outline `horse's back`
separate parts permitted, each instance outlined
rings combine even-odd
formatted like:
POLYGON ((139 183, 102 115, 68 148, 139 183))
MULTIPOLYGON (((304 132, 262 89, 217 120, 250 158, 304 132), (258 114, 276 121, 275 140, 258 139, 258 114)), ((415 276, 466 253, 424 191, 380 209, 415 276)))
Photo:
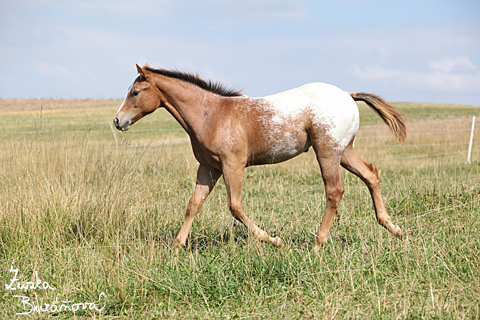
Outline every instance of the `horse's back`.
POLYGON ((278 101, 294 99, 297 101, 301 100, 305 101, 310 100, 314 100, 318 102, 330 102, 332 98, 343 99, 350 97, 348 93, 333 85, 328 84, 319 82, 314 82, 299 87, 275 94, 263 97, 265 99, 271 101, 278 101))
POLYGON ((323 83, 312 83, 293 89, 261 98, 269 102, 273 108, 282 113, 288 115, 294 115, 308 109, 313 111, 317 114, 325 113, 331 119, 335 117, 340 119, 346 116, 348 118, 353 114, 358 115, 358 109, 354 100, 348 93, 335 86, 323 83))

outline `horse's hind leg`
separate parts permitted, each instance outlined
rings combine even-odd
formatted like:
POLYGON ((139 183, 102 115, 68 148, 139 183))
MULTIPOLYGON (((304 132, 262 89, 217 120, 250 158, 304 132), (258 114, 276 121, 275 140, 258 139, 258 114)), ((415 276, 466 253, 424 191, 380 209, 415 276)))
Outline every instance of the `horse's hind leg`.
POLYGON ((326 197, 326 207, 317 236, 316 237, 314 250, 319 250, 322 246, 326 244, 331 226, 344 191, 343 183, 341 179, 340 166, 340 156, 333 152, 326 154, 322 154, 316 147, 317 159, 321 168, 321 172, 325 187, 326 197))
POLYGON ((401 228, 392 223, 386 211, 382 197, 378 177, 378 173, 376 167, 372 164, 366 162, 360 158, 351 145, 344 151, 341 160, 341 165, 346 169, 359 177, 367 186, 370 192, 373 201, 378 223, 384 227, 396 237, 401 239, 402 235, 401 228))

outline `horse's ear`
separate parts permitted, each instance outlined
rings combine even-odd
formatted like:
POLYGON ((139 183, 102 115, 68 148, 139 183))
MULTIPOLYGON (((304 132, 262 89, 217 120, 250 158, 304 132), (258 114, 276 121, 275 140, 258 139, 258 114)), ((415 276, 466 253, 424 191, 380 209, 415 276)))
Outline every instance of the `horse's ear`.
POLYGON ((145 71, 137 64, 136 63, 136 67, 139 74, 144 78, 146 78, 145 73, 145 71))
POLYGON ((145 63, 144 68, 151 68, 149 64, 147 63, 145 63))

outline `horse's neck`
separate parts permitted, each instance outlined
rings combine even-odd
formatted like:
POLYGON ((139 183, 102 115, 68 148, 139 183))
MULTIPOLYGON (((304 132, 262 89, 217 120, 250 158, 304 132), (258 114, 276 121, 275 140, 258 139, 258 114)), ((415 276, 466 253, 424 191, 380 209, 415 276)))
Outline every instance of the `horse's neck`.
POLYGON ((165 84, 165 82, 157 86, 167 95, 170 101, 164 105, 165 107, 170 114, 176 119, 189 135, 198 135, 202 130, 202 128, 205 124, 205 114, 212 112, 217 104, 215 102, 219 97, 209 92, 190 84, 176 83, 180 80, 172 80, 165 84))

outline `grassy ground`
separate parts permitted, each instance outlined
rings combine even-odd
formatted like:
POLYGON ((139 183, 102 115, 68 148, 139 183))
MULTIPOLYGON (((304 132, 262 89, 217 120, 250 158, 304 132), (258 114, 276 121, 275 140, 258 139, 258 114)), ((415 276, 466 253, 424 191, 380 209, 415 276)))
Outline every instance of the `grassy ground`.
POLYGON ((480 153, 478 120, 471 165, 465 165, 472 115, 480 116, 480 109, 463 106, 397 103, 398 109, 407 114, 410 132, 404 147, 399 149, 386 127, 371 110, 360 104, 362 123, 355 149, 364 159, 377 165, 386 206, 393 221, 403 227, 404 241, 395 239, 376 223, 370 197, 366 188, 358 178, 344 171, 345 193, 327 245, 318 255, 311 251, 325 203, 322 180, 312 151, 280 165, 248 168, 246 174, 243 201, 245 212, 265 230, 284 239, 286 246, 279 250, 251 239, 243 226, 236 224, 228 211, 224 186, 220 181, 195 221, 185 250, 176 256, 170 248, 182 221, 187 203, 193 189, 197 164, 185 139, 186 135, 166 112, 159 111, 142 120, 126 133, 116 132, 118 149, 109 125, 120 101, 0 100, 0 269, 2 288, 0 292, 0 319, 15 318, 16 313, 28 312, 34 305, 53 310, 51 306, 70 305, 85 302, 97 302, 99 309, 103 306, 102 292, 107 302, 103 311, 85 310, 42 313, 34 311, 32 318, 56 318, 135 319, 233 319, 254 318, 309 319, 350 318, 373 319, 480 319, 480 153), (15 273, 10 269, 19 269, 15 284, 40 281, 40 289, 8 290, 15 273), (57 290, 42 289, 45 281, 57 290))

